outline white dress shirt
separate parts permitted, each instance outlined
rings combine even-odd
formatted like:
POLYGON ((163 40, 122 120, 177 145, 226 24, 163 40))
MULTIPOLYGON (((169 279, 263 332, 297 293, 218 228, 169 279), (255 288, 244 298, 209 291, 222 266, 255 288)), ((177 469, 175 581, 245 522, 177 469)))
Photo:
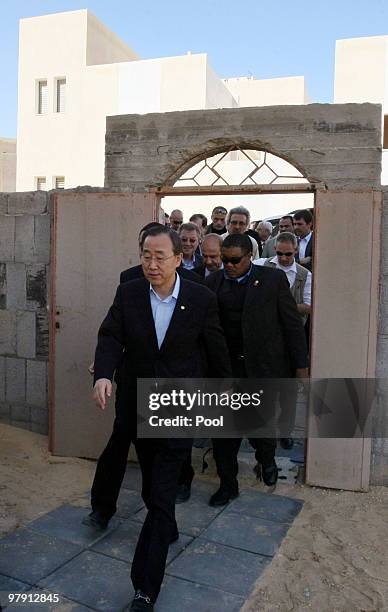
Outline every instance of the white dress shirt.
MULTIPOLYGON (((281 270, 285 272, 291 289, 295 282, 296 275, 297 273, 297 269, 295 259, 292 265, 286 267, 279 264, 277 255, 269 259, 270 262, 276 264, 276 268, 281 270)), ((303 293, 303 303, 307 305, 311 305, 311 294, 312 276, 311 272, 306 269, 307 273, 307 277, 303 293)), ((258 265, 264 265, 268 258, 261 258, 254 261, 253 260, 253 264, 258 265)))
POLYGON ((305 257, 305 252, 308 244, 311 238, 312 234, 312 232, 310 232, 310 233, 299 241, 299 259, 301 259, 305 257))
POLYGON ((173 291, 170 295, 163 299, 159 297, 150 283, 150 296, 151 306, 159 348, 161 347, 175 309, 176 304, 180 288, 180 279, 179 274, 176 274, 176 279, 173 291))

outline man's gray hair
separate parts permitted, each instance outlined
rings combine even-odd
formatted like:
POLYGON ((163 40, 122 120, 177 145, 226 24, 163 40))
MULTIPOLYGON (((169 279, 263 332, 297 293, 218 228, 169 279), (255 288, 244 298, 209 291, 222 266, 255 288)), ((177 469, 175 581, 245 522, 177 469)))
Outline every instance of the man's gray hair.
POLYGON ((250 221, 250 212, 246 208, 242 206, 238 206, 231 209, 229 211, 226 217, 226 224, 227 226, 230 222, 231 216, 234 214, 242 214, 246 216, 247 221, 247 225, 249 225, 250 221))
POLYGON ((271 234, 273 230, 273 226, 271 222, 269 221, 261 221, 260 223, 259 221, 258 227, 257 229, 261 227, 265 229, 271 233, 269 234, 271 234))
POLYGON ((284 243, 288 243, 288 242, 292 243, 294 248, 296 248, 298 243, 297 242, 297 238, 294 233, 288 232, 280 232, 276 237, 275 245, 279 242, 284 243))
POLYGON ((179 227, 178 232, 179 236, 181 235, 184 230, 189 231, 194 231, 197 233, 199 240, 201 237, 201 233, 199 228, 197 224, 190 222, 186 222, 188 223, 184 223, 179 227))

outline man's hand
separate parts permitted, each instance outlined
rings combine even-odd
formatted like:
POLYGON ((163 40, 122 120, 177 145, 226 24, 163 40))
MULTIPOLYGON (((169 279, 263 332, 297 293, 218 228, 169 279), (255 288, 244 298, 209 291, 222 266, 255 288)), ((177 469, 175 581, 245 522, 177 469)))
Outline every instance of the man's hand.
POLYGON ((104 410, 106 406, 106 397, 110 398, 112 391, 112 384, 110 380, 105 378, 102 378, 97 380, 94 386, 93 391, 93 398, 96 404, 100 409, 104 410))
POLYGON ((88 370, 89 374, 90 372, 90 375, 94 375, 94 362, 93 362, 89 365, 88 370))

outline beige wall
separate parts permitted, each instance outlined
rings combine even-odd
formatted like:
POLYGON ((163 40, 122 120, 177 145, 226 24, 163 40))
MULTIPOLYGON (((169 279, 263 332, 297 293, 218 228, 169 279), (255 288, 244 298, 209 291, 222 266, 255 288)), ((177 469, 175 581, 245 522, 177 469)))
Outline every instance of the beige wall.
POLYGON ((14 139, 0 138, 0 192, 14 192, 16 188, 16 140, 14 139))
POLYGON ((303 104, 309 103, 310 99, 307 93, 304 77, 289 77, 259 80, 248 77, 223 79, 223 81, 234 97, 237 101, 239 107, 280 105, 303 104))

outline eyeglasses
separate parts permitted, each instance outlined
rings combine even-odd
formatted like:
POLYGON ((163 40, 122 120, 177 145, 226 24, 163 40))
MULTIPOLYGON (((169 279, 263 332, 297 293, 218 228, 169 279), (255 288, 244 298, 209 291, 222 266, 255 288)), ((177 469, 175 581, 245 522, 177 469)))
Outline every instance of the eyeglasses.
POLYGON ((162 264, 169 259, 176 256, 174 254, 170 256, 165 257, 163 256, 159 256, 143 255, 142 253, 141 258, 144 263, 148 265, 149 264, 150 264, 154 259, 157 264, 162 264))
POLYGON ((281 256, 285 256, 289 257, 295 254, 295 253, 291 251, 292 252, 283 252, 285 253, 276 250, 276 255, 280 257, 281 256))
POLYGON ((242 259, 247 255, 245 254, 239 257, 233 257, 227 258, 229 257, 223 256, 221 257, 222 261, 225 265, 229 263, 233 264, 231 265, 236 265, 240 263, 242 259))
POLYGON ((245 221, 231 220, 230 223, 231 225, 238 226, 246 226, 247 224, 247 222, 245 221))

